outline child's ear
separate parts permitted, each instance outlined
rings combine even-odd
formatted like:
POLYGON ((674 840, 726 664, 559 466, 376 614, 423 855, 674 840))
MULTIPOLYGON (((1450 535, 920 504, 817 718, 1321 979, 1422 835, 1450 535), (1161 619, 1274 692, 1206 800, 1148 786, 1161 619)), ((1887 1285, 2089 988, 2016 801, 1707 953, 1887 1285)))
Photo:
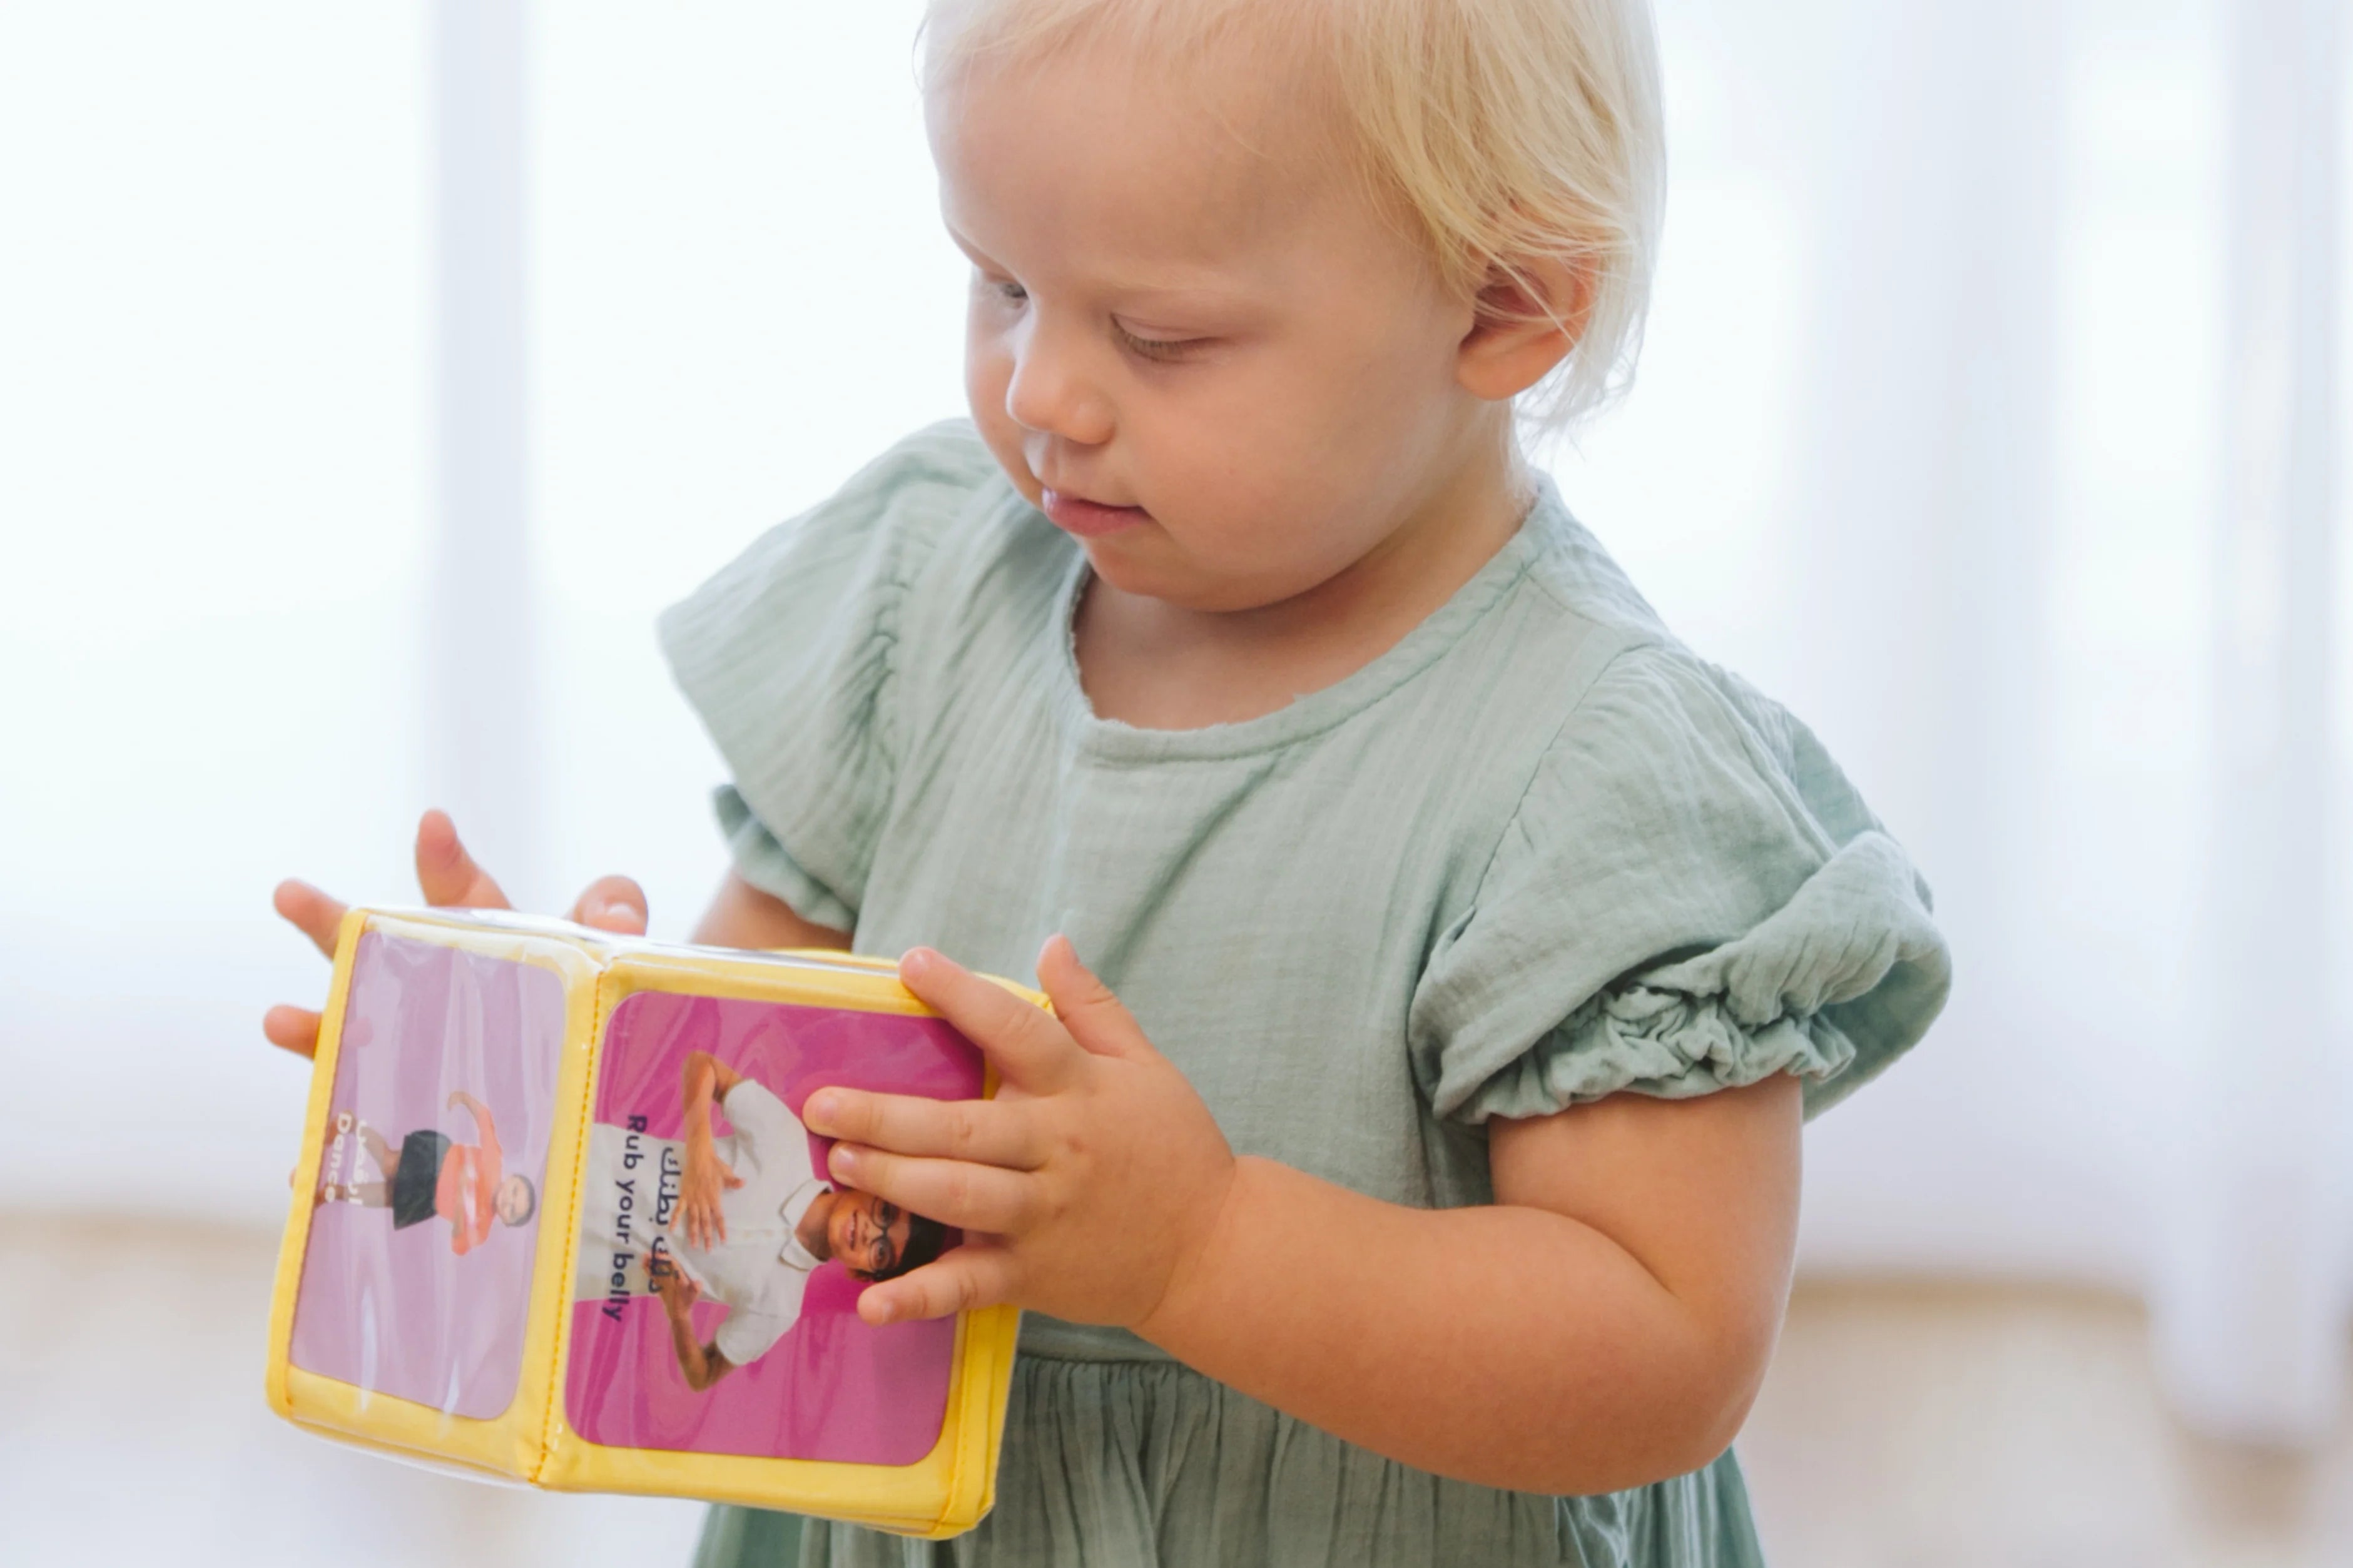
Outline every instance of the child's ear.
POLYGON ((1461 342, 1458 356, 1458 382, 1468 391, 1487 401, 1504 401, 1535 384, 1574 350, 1589 319, 1595 291, 1592 267, 1564 258, 1546 257, 1514 260, 1510 266, 1495 266, 1475 298, 1473 327, 1461 342))

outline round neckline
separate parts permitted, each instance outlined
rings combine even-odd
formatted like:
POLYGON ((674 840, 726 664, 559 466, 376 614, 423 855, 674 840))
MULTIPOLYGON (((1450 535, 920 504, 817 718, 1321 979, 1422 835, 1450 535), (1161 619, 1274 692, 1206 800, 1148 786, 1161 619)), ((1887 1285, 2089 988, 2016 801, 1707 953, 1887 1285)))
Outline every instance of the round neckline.
POLYGON ((1459 640, 1526 570, 1539 548, 1538 534, 1562 507, 1549 474, 1536 473, 1536 498, 1513 534, 1451 597, 1384 652, 1342 679, 1256 718, 1186 729, 1150 729, 1098 715, 1084 690, 1076 658, 1075 618, 1082 591, 1092 574, 1084 552, 1074 544, 1055 599, 1050 626, 1055 698, 1076 734, 1082 754, 1113 763, 1230 759, 1279 749, 1326 731, 1370 707, 1433 663, 1459 640))

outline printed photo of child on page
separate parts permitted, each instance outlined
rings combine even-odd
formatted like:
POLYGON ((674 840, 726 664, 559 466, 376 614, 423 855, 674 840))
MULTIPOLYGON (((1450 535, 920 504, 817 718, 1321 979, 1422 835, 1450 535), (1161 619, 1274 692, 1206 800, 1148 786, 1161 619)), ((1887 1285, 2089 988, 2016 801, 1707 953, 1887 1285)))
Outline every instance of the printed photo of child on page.
POLYGON ((616 1322, 631 1298, 651 1294, 661 1301, 679 1373, 696 1393, 765 1354, 798 1321, 811 1275, 829 1259, 866 1282, 894 1278, 937 1258, 947 1243, 944 1227, 864 1192, 836 1186, 816 1173, 807 1130, 773 1089, 698 1049, 686 1053, 679 1089, 684 1136, 675 1140, 651 1134, 643 1117, 591 1125, 575 1300, 597 1302, 616 1322), (726 1315, 707 1336, 695 1327, 694 1308, 704 1300, 723 1306, 726 1315), (716 1132, 713 1110, 723 1115, 733 1131, 716 1132))
POLYGON ((807 1131, 806 1102, 822 1089, 857 1089, 948 1100, 979 1098, 987 1081, 980 1054, 944 1019, 651 989, 618 1000, 603 1026, 574 1209, 564 1415, 584 1441, 610 1447, 900 1466, 916 1463, 941 1441, 959 1342, 954 1320, 872 1325, 856 1310, 862 1294, 948 1253, 963 1236, 827 1173, 831 1143, 807 1131))
POLYGON ((298 1369, 469 1419, 494 1419, 518 1392, 547 1190, 547 1162, 567 1007, 561 978, 554 967, 374 930, 362 937, 353 960, 315 1179, 288 1359, 298 1369))
POLYGON ((460 1257, 487 1240, 494 1219, 512 1227, 527 1224, 537 1209, 537 1193, 527 1175, 505 1173, 495 1122, 488 1105, 461 1089, 449 1093, 447 1109, 464 1109, 475 1122, 477 1144, 459 1144, 435 1128, 409 1131, 396 1152, 380 1131, 348 1110, 337 1112, 332 1124, 337 1134, 354 1135, 380 1174, 376 1181, 326 1182, 315 1199, 319 1204, 347 1203, 391 1211, 394 1229, 405 1229, 438 1216, 451 1223, 451 1250, 460 1257))

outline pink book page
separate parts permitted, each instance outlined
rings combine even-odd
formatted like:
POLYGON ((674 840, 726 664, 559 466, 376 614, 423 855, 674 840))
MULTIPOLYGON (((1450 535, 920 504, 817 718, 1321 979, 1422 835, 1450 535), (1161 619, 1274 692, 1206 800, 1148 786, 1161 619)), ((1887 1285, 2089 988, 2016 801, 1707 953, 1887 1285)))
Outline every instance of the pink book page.
MULTIPOLYGON (((690 1385, 662 1301, 618 1281, 605 1289, 601 1258, 638 1249, 674 1220, 677 1180, 662 1176, 664 1152, 685 1136, 681 1080, 689 1053, 701 1050, 773 1094, 796 1118, 813 1089, 828 1083, 939 1098, 975 1098, 982 1091, 984 1065, 976 1049, 940 1019, 649 992, 628 996, 607 1021, 594 1100, 591 1142, 630 1163, 591 1160, 584 1186, 628 1184, 634 1206, 617 1217, 613 1193, 586 1192, 565 1398, 570 1423, 587 1440, 612 1447, 899 1465, 918 1461, 938 1442, 948 1396, 955 1333, 954 1321, 870 1326, 854 1314, 860 1284, 837 1261, 824 1261, 789 1281, 798 1315, 771 1345, 700 1392, 690 1385)), ((824 1142, 794 1129, 788 1186, 824 1180, 824 1142)), ((715 1284, 690 1312, 695 1341, 711 1345, 733 1307, 715 1284)), ((773 1289, 767 1253, 737 1259, 733 1289, 773 1289)), ((723 1139, 738 1131, 720 1110, 712 1124, 723 1139)))

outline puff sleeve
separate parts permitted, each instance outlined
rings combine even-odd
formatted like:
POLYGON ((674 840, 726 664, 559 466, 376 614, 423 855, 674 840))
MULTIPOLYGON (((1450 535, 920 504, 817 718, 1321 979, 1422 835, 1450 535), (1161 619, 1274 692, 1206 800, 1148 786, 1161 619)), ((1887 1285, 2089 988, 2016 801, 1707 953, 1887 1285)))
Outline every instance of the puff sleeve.
POLYGON ((942 539, 997 469, 968 422, 950 421, 914 434, 870 464, 825 503, 774 529, 659 620, 660 641, 678 684, 704 723, 733 777, 716 793, 716 809, 739 873, 812 922, 852 930, 895 779, 902 730, 898 674, 911 622, 908 605, 942 539))
POLYGON ((1842 1098, 1920 1039, 1949 991, 1949 959, 1925 885, 1810 733, 1774 704, 1676 647, 1642 646, 1620 654, 1595 681, 1542 759, 1483 875, 1472 906, 1440 934, 1413 997, 1409 1026, 1418 1081, 1439 1115, 1463 1121, 1546 1114, 1623 1090, 1675 1099, 1749 1084, 1783 1071, 1802 1077, 1809 1116, 1842 1098))

